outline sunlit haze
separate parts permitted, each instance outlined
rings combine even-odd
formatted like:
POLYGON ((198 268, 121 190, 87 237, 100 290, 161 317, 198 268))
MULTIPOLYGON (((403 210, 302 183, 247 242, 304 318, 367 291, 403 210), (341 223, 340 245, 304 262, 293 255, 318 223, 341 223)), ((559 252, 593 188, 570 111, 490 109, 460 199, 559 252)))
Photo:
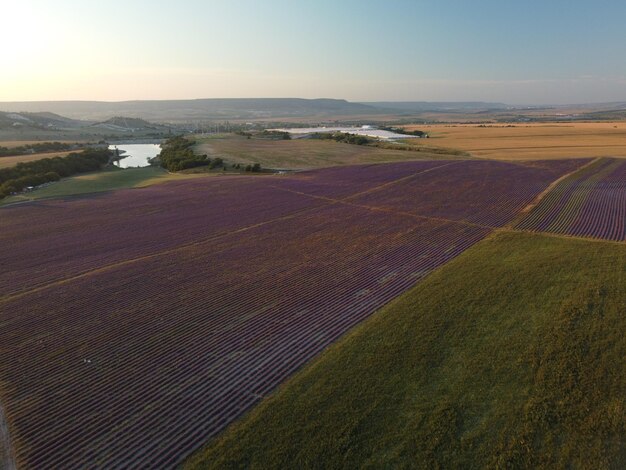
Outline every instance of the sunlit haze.
POLYGON ((151 2, 142 0, 82 1, 23 0, 2 2, 0 101, 175 99, 221 97, 264 97, 343 98, 355 101, 396 100, 484 100, 519 104, 604 102, 626 100, 626 28, 626 3, 619 1, 460 1, 326 1, 304 2, 282 1, 205 1, 151 2))

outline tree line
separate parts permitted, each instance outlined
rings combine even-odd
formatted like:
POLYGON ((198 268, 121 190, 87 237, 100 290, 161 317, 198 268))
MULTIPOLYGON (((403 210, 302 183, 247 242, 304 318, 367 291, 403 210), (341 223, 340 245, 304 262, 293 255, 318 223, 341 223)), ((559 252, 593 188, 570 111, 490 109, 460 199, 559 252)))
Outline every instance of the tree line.
POLYGON ((386 126, 379 126, 380 129, 399 134, 415 136, 420 137, 428 137, 428 134, 426 132, 419 130, 408 130, 404 128, 400 127, 386 126))
POLYGON ((13 167, 0 169, 0 198, 19 192, 30 186, 38 186, 45 183, 58 180, 62 177, 97 170, 109 162, 112 152, 107 149, 87 149, 79 153, 71 153, 64 157, 45 158, 30 162, 19 163, 13 167))
POLYGON ((23 155, 31 153, 59 152, 72 149, 76 147, 76 144, 57 142, 42 142, 40 143, 35 143, 9 148, 0 146, 0 157, 8 156, 23 155))
POLYGON ((239 170, 243 170, 246 172, 255 172, 253 173, 261 172, 262 170, 260 163, 248 164, 247 165, 239 163, 237 163, 232 166, 233 169, 239 170))
POLYGON ((334 140, 338 142, 359 145, 366 145, 374 141, 373 140, 365 136, 355 134, 339 132, 329 133, 318 132, 311 134, 311 138, 325 140, 334 140))

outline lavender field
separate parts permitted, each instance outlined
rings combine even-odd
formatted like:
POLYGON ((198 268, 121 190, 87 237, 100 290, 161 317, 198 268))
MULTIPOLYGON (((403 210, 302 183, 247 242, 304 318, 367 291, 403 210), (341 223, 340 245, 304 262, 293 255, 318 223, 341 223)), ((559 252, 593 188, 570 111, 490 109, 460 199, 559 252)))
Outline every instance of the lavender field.
POLYGON ((481 161, 431 161, 325 169, 288 176, 207 178, 111 193, 81 199, 53 200, 0 210, 3 229, 0 235, 0 349, 8 361, 0 362, 0 401, 5 409, 17 462, 27 468, 144 467, 173 467, 242 414, 333 341, 435 269, 510 221, 554 180, 588 162, 569 160, 524 165, 481 161))
POLYGON ((517 229, 549 232, 553 233, 618 241, 626 241, 626 160, 604 158, 562 181, 552 190, 530 214, 517 225, 517 229))

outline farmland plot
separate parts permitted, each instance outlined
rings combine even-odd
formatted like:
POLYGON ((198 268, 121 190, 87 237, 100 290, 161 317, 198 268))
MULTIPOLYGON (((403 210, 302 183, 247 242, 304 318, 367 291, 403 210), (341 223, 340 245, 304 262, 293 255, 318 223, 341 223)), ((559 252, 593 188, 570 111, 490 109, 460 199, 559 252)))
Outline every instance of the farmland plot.
POLYGON ((0 396, 7 416, 17 464, 33 468, 134 467, 172 467, 243 413, 339 336, 416 282, 481 239, 531 201, 555 179, 585 162, 546 163, 530 165, 498 163, 437 161, 322 170, 286 177, 232 177, 171 183, 140 190, 121 191, 87 199, 45 202, 2 210, 2 295, 0 302, 0 396), (494 215, 494 207, 506 200, 507 205, 494 215))
POLYGON ((620 241, 626 240, 626 160, 605 158, 595 162, 587 168, 558 183, 531 213, 516 226, 520 229, 620 241))

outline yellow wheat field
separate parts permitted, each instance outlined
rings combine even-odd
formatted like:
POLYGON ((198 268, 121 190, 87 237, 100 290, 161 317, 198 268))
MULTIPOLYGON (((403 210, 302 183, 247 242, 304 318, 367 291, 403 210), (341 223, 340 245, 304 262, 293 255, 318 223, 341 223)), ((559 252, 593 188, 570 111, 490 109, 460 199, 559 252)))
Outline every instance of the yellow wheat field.
POLYGON ((47 158, 57 157, 58 156, 63 157, 71 153, 67 151, 63 151, 61 152, 52 152, 44 153, 13 156, 0 157, 0 169, 5 168, 11 167, 19 163, 24 163, 42 159, 47 158))
POLYGON ((456 124, 418 125, 406 126, 410 129, 419 129, 428 132, 430 139, 420 140, 420 144, 435 147, 451 148, 466 151, 477 157, 509 160, 598 157, 603 156, 626 157, 626 122, 554 123, 520 124, 487 124, 482 126, 474 124, 456 124))

